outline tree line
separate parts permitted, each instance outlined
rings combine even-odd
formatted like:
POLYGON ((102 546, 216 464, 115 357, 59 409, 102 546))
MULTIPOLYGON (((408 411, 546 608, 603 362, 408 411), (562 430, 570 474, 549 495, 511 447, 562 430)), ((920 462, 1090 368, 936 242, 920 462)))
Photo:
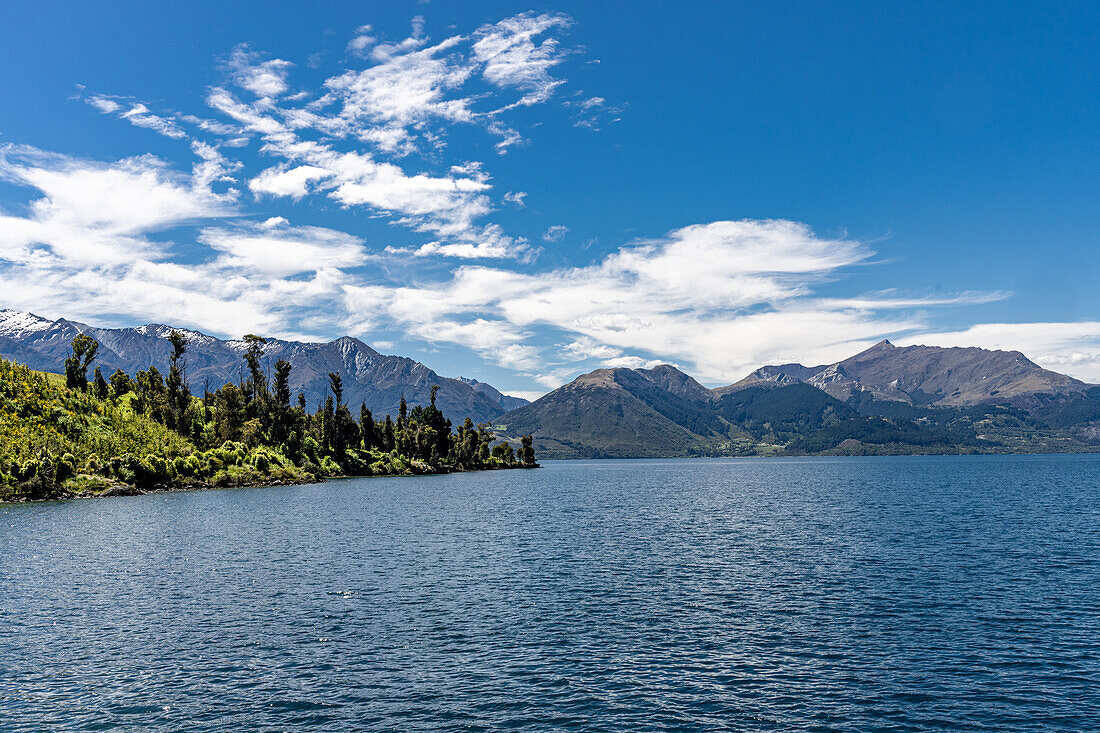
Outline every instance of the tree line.
POLYGON ((98 366, 93 367, 99 348, 98 342, 83 333, 74 338, 65 365, 66 386, 71 390, 84 391, 99 399, 128 404, 132 410, 169 428, 202 449, 230 443, 276 448, 294 463, 321 475, 357 475, 384 472, 389 458, 414 461, 435 471, 537 466, 531 436, 522 437, 518 451, 506 442, 498 442, 490 429, 467 419, 455 429, 435 403, 439 385, 432 386, 429 404, 409 407, 403 395, 396 419, 390 415, 379 421, 363 402, 355 415, 345 400, 341 374, 329 372, 327 395, 311 413, 302 392, 292 397, 291 381, 292 365, 284 359, 276 360, 270 380, 262 366, 267 339, 250 333, 244 337, 243 370, 239 383, 230 382, 213 391, 205 388, 201 396, 192 394, 187 375, 188 338, 174 330, 167 336, 171 346, 167 375, 152 366, 132 376, 119 369, 106 379, 98 366))

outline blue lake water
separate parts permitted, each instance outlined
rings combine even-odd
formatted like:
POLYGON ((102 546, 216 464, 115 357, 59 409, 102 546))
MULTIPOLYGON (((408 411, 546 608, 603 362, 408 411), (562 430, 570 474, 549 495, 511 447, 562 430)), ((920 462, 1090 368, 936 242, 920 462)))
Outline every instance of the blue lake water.
POLYGON ((416 478, 351 480, 299 487, 205 491, 0 507, 0 730, 280 731, 285 730, 1084 730, 1100 728, 1100 456, 1076 456, 682 460, 549 462, 544 469, 416 478))

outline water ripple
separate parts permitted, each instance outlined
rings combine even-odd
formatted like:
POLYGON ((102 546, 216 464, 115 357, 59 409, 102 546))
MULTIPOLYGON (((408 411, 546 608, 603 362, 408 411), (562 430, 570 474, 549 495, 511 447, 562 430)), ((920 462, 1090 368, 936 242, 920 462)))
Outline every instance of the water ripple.
POLYGON ((0 508, 0 729, 7 730, 530 730, 782 730, 787 731, 1086 730, 1100 717, 1100 456, 553 462, 540 471, 350 481, 276 489, 237 489, 0 508))

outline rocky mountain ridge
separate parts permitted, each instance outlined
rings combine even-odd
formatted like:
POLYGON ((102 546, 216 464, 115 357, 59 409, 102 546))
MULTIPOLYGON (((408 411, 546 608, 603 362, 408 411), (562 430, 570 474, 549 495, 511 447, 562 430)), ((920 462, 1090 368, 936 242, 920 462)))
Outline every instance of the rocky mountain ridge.
POLYGON ((792 364, 763 366, 733 385, 710 390, 670 364, 648 369, 598 369, 496 420, 504 435, 534 434, 541 455, 561 457, 655 457, 685 455, 740 455, 774 451, 798 453, 829 452, 962 452, 1087 449, 1100 441, 1100 388, 1039 367, 1019 352, 919 346, 897 347, 886 340, 841 362, 815 367, 792 364))
MULTIPOLYGON (((490 421, 507 411, 527 403, 525 399, 504 395, 488 384, 462 378, 445 378, 425 365, 407 357, 383 355, 356 338, 345 336, 323 344, 269 339, 262 362, 269 372, 280 357, 292 363, 291 385, 294 392, 303 392, 310 410, 326 395, 329 372, 338 372, 343 380, 346 400, 355 410, 362 402, 378 416, 396 415, 402 394, 410 405, 428 402, 432 385, 439 384, 438 405, 453 422, 469 417, 477 423, 490 421)), ((130 328, 100 328, 65 319, 50 320, 35 314, 12 310, 0 310, 0 354, 43 371, 61 372, 73 337, 83 332, 101 343, 96 363, 107 377, 118 368, 132 375, 151 365, 166 373, 171 348, 166 338, 173 328, 163 324, 151 324, 130 328)), ((214 389, 229 381, 240 381, 243 371, 243 341, 223 340, 191 329, 179 329, 189 338, 187 357, 188 381, 198 394, 205 388, 214 389)))

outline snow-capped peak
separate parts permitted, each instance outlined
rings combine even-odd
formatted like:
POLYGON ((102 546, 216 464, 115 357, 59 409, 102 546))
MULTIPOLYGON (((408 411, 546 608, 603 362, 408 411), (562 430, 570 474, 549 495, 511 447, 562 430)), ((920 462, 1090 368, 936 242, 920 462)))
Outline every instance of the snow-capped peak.
POLYGON ((0 336, 17 337, 48 330, 54 322, 32 313, 3 308, 0 312, 0 336))

